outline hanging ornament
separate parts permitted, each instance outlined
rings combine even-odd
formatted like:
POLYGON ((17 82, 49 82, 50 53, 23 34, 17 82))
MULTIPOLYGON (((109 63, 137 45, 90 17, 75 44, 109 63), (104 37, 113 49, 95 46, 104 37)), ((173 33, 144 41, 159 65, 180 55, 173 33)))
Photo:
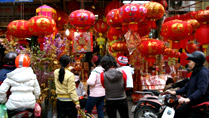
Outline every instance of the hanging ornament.
POLYGON ((43 16, 47 16, 55 20, 57 16, 56 10, 51 7, 46 5, 43 5, 39 7, 36 9, 36 14, 40 16, 42 15, 43 16))

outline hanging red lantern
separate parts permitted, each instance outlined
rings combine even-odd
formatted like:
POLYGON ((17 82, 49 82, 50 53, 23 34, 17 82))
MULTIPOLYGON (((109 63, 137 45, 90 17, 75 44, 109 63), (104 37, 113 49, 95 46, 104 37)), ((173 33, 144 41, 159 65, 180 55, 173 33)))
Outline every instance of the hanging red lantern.
POLYGON ((161 41, 153 39, 145 38, 145 40, 142 40, 139 46, 138 45, 138 49, 142 54, 147 55, 152 55, 163 54, 165 47, 164 43, 161 41))
POLYGON ((57 16, 56 20, 55 20, 58 25, 64 25, 68 23, 69 22, 69 18, 68 14, 63 11, 59 10, 55 10, 57 11, 57 16))
POLYGON ((187 13, 186 14, 186 18, 189 19, 195 19, 197 12, 196 11, 192 11, 187 13))
POLYGON ((7 27, 8 33, 13 36, 19 38, 26 38, 31 36, 29 32, 29 30, 28 21, 24 20, 17 20, 10 22, 7 27))
POLYGON ((95 21, 95 17, 93 13, 89 11, 82 9, 74 11, 70 14, 69 18, 70 24, 76 27, 76 29, 80 30, 81 31, 85 31, 89 29, 94 23, 95 21))
POLYGON ((108 12, 106 18, 107 24, 113 27, 120 27, 123 25, 120 23, 119 16, 119 10, 117 9, 112 9, 112 10, 108 12))
POLYGON ((141 37, 142 37, 149 34, 152 28, 151 23, 150 25, 150 21, 145 20, 142 22, 138 23, 138 31, 137 32, 140 36, 141 37))
POLYGON ((173 57, 178 58, 179 58, 181 54, 180 52, 176 51, 175 52, 175 56, 173 57))
POLYGON ((105 8, 105 16, 110 10, 114 9, 117 9, 124 5, 122 2, 118 1, 112 1, 108 3, 105 8))
POLYGON ((209 34, 209 24, 202 24, 196 31, 195 35, 196 41, 203 45, 205 44, 209 44, 209 38, 208 40, 209 34))
POLYGON ((31 18, 28 22, 29 29, 30 33, 34 36, 46 35, 50 35, 51 34, 55 31, 56 27, 56 23, 55 22, 52 18, 44 16, 35 16, 31 18))
POLYGON ((101 20, 97 21, 94 25, 94 28, 96 32, 103 33, 105 33, 107 31, 108 27, 107 23, 101 20))
POLYGON ((184 21, 178 20, 173 20, 168 22, 167 22, 162 25, 161 31, 161 35, 165 37, 170 39, 171 40, 179 40, 184 39, 192 34, 192 26, 188 23, 184 21))
POLYGON ((201 10, 203 11, 199 11, 197 14, 196 19, 200 22, 209 22, 209 10, 201 10))
POLYGON ((119 36, 123 34, 122 30, 120 28, 118 29, 115 27, 110 27, 107 33, 107 36, 110 41, 115 40, 116 40, 120 37, 119 36))
POLYGON ((190 44, 186 45, 186 51, 189 53, 191 53, 197 50, 198 49, 197 45, 193 43, 188 43, 190 44))
POLYGON ((41 16, 41 15, 50 17, 55 20, 57 16, 56 17, 57 13, 56 15, 56 10, 51 7, 46 5, 43 5, 39 7, 36 9, 36 14, 40 16, 41 16))
POLYGON ((165 10, 163 6, 159 3, 155 2, 149 2, 145 4, 144 5, 146 9, 147 7, 147 18, 146 19, 158 20, 159 19, 164 15, 165 10))
POLYGON ((186 47, 188 43, 188 38, 185 39, 181 40, 180 41, 180 48, 186 49, 186 47))
POLYGON ((178 41, 172 41, 172 49, 180 49, 181 47, 180 42, 178 41))
POLYGON ((137 4, 126 4, 119 8, 119 18, 121 23, 129 23, 129 26, 130 30, 135 31, 137 31, 137 26, 138 22, 142 22, 145 18, 147 14, 147 10, 144 6, 137 4))
POLYGON ((195 19, 190 19, 186 21, 187 23, 191 24, 193 31, 194 34, 195 32, 199 27, 200 26, 199 22, 195 19))

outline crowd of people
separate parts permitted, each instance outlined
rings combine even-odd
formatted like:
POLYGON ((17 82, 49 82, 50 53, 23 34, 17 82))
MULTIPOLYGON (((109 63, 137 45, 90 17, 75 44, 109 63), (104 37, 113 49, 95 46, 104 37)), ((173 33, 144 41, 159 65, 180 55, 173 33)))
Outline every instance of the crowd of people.
MULTIPOLYGON (((117 118, 117 111, 119 112, 120 118, 129 118, 129 110, 127 101, 126 90, 133 87, 133 80, 132 76, 134 73, 134 68, 130 67, 127 56, 119 56, 116 61, 115 58, 110 55, 106 55, 102 57, 98 55, 94 55, 91 61, 94 66, 91 72, 87 81, 88 91, 86 92, 84 88, 84 85, 80 79, 80 75, 77 73, 73 73, 72 70, 73 69, 70 65, 71 59, 69 55, 62 55, 59 60, 60 68, 54 70, 54 81, 56 90, 57 98, 57 102, 56 106, 57 112, 57 118, 63 118, 67 117, 72 118, 77 118, 79 110, 85 110, 86 113, 91 114, 94 107, 96 106, 98 118, 104 118, 104 104, 106 104, 106 112, 109 118, 117 118)), ((35 106, 36 101, 39 97, 40 93, 40 87, 37 79, 35 74, 30 66, 30 59, 27 55, 23 54, 18 55, 14 52, 10 52, 5 55, 4 63, 4 68, 0 72, 0 103, 4 103, 8 110, 8 114, 13 110, 21 108, 25 108, 33 110, 35 106), (11 93, 6 93, 10 90, 11 93)), ((187 61, 189 59, 188 68, 192 73, 190 78, 186 78, 183 82, 174 84, 172 77, 168 79, 164 91, 168 92, 174 95, 186 94, 186 97, 182 97, 177 101, 183 105, 176 110, 175 118, 186 117, 188 111, 189 112, 191 107, 198 104, 209 100, 209 70, 203 66, 205 59, 205 54, 199 51, 196 51, 188 55, 187 61), (175 86, 180 88, 171 90, 170 88, 174 88, 175 86)))

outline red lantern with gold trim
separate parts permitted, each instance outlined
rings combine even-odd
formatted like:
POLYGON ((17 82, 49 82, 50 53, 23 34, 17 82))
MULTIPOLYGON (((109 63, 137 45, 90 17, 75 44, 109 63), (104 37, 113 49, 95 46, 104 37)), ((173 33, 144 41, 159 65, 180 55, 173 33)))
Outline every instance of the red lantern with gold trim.
POLYGON ((56 21, 57 25, 64 25, 68 23, 69 22, 69 18, 68 14, 63 11, 59 10, 55 10, 57 11, 57 17, 55 21, 56 21))
POLYGON ((29 30, 32 35, 37 36, 44 35, 48 35, 52 34, 55 30, 56 29, 56 25, 55 21, 51 18, 46 16, 35 16, 31 18, 28 22, 29 30))
POLYGON ((196 19, 200 22, 209 22, 209 10, 202 10, 198 12, 197 11, 196 19))
POLYGON ((92 12, 82 9, 74 11, 70 14, 69 18, 70 24, 76 27, 76 29, 80 30, 81 31, 85 31, 89 29, 92 25, 94 25, 95 20, 95 16, 92 12))
POLYGON ((159 3, 155 2, 149 2, 145 4, 144 5, 146 9, 147 7, 147 18, 146 19, 158 20, 159 19, 164 15, 165 10, 163 6, 159 3))
POLYGON ((51 7, 46 5, 43 5, 39 7, 36 9, 36 14, 40 15, 41 17, 41 15, 50 17, 55 20, 57 16, 56 10, 51 7))
POLYGON ((26 38, 31 36, 29 32, 29 30, 28 21, 24 20, 17 20, 10 22, 7 27, 8 33, 13 36, 19 38, 26 38))
POLYGON ((184 21, 178 20, 173 20, 168 22, 167 22, 162 25, 161 31, 161 35, 170 39, 171 40, 179 40, 184 39, 190 35, 191 35, 193 30, 192 31, 192 26, 188 23, 184 21))
POLYGON ((107 24, 113 27, 120 27, 123 25, 120 23, 119 16, 119 10, 117 9, 112 9, 112 10, 108 12, 106 18, 107 24))
POLYGON ((142 38, 142 40, 139 46, 138 45, 138 49, 142 54, 147 55, 152 55, 163 54, 165 47, 164 43, 161 41, 155 39, 151 39, 147 38, 144 40, 142 38))
POLYGON ((121 27, 116 27, 118 28, 114 27, 110 27, 107 33, 107 36, 110 41, 116 40, 120 37, 119 36, 123 34, 122 30, 120 29, 116 29, 121 27))
POLYGON ((195 32, 199 27, 200 26, 199 22, 195 19, 190 19, 186 21, 187 23, 191 24, 193 31, 194 34, 195 32))
POLYGON ((94 28, 96 32, 103 33, 105 33, 107 31, 108 27, 107 23, 101 20, 97 21, 94 25, 94 28))
POLYGON ((200 43, 201 45, 208 44, 209 44, 209 38, 208 40, 209 34, 209 24, 203 24, 196 30, 195 35, 196 41, 200 43))
POLYGON ((146 17, 147 13, 147 9, 143 6, 138 4, 126 4, 119 8, 119 18, 121 23, 129 23, 129 26, 130 30, 135 31, 137 31, 137 26, 138 22, 142 22, 146 17))

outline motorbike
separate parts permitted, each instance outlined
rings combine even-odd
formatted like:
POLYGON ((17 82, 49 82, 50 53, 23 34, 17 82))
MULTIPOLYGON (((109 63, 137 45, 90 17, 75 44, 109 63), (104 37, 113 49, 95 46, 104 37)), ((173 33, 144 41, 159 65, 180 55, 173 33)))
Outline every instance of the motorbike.
MULTIPOLYGON (((172 95, 168 93, 159 93, 159 95, 158 96, 151 91, 137 91, 134 93, 143 94, 143 97, 139 99, 139 100, 135 106, 133 106, 131 110, 134 114, 134 118, 173 118, 175 114, 175 110, 174 109, 180 106, 178 103, 178 98, 179 100, 180 96, 172 95)), ((205 102, 203 103, 202 103, 192 107, 192 110, 189 118, 193 118, 196 116, 200 116, 198 117, 205 118, 203 117, 209 118, 209 102, 205 102)))
POLYGON ((7 110, 9 118, 34 118, 34 109, 20 108, 19 109, 11 110, 7 110))

